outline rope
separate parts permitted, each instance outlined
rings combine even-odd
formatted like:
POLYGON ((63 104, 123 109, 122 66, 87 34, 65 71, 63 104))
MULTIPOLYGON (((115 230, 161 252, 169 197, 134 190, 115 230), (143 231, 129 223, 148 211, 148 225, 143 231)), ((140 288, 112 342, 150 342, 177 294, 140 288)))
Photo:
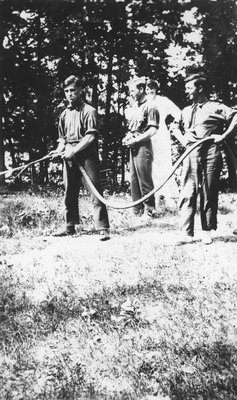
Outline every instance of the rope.
POLYGON ((145 201, 151 196, 162 188, 174 174, 183 161, 194 149, 198 147, 205 142, 214 140, 214 138, 210 136, 210 137, 202 139, 189 147, 188 148, 174 165, 171 172, 170 173, 167 177, 162 184, 156 187, 149 193, 143 197, 138 200, 133 202, 126 205, 119 205, 113 204, 104 199, 104 198, 98 191, 94 186, 88 175, 83 167, 78 163, 78 166, 82 174, 88 185, 93 192, 102 203, 108 207, 116 209, 127 209, 133 207, 134 207, 145 201))
POLYGON ((24 168, 22 168, 22 169, 17 175, 14 179, 16 179, 30 166, 36 163, 38 163, 45 160, 49 159, 52 157, 49 155, 47 155, 37 160, 31 162, 24 166, 24 168))
POLYGON ((31 162, 25 165, 19 167, 7 169, 7 170, 0 172, 0 176, 3 175, 7 175, 11 176, 13 172, 20 171, 16 177, 13 179, 15 179, 21 175, 28 167, 34 164, 48 159, 52 157, 49 155, 47 155, 41 158, 31 162))
MULTIPOLYGON (((121 205, 113 204, 104 199, 104 198, 98 191, 95 187, 84 168, 78 162, 77 164, 85 180, 89 187, 101 202, 108 207, 116 209, 127 209, 136 206, 145 201, 151 196, 161 189, 169 180, 173 176, 175 172, 184 160, 193 150, 201 145, 206 142, 215 140, 212 136, 202 139, 190 146, 186 150, 183 154, 174 165, 170 173, 161 185, 157 186, 149 193, 138 200, 133 202, 126 205, 121 205)), ((20 171, 17 176, 17 177, 21 174, 30 166, 34 164, 51 158, 51 155, 47 155, 39 159, 31 162, 26 165, 1 172, 0 171, 0 175, 7 174, 11 174, 16 171, 20 171)), ((225 145, 231 155, 232 160, 235 166, 237 167, 235 158, 232 151, 226 142, 225 145)))
POLYGON ((232 162, 236 171, 237 171, 237 159, 234 153, 231 148, 227 142, 224 142, 226 148, 230 156, 232 162))

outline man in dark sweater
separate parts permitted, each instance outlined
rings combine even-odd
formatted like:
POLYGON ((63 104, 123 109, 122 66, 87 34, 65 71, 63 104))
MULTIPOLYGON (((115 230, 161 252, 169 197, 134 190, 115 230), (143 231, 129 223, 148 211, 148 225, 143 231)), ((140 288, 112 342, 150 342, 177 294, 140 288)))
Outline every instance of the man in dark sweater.
MULTIPOLYGON (((99 163, 97 143, 98 132, 98 124, 97 111, 91 106, 85 103, 81 98, 82 90, 80 81, 76 76, 72 75, 64 81, 64 88, 65 96, 68 102, 67 108, 61 113, 58 126, 59 136, 57 149, 51 152, 53 158, 61 154, 64 160, 64 168, 63 172, 65 191, 65 210, 66 228, 63 232, 58 232, 53 236, 66 236, 75 234, 75 225, 79 223, 79 190, 82 183, 82 178, 78 163, 84 168, 97 190, 102 194, 102 189, 100 179, 99 163)), ((109 224, 106 206, 96 197, 89 187, 86 187, 90 194, 94 209, 94 217, 96 229, 100 231, 101 240, 105 240, 109 239, 109 224)))

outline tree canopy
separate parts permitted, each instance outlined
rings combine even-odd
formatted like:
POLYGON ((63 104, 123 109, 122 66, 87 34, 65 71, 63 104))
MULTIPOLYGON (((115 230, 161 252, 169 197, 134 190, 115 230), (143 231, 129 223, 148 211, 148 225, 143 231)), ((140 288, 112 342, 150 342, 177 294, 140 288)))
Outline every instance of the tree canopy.
MULTIPOLYGON (((97 108, 101 116, 101 129, 100 146, 101 162, 103 166, 112 168, 115 177, 126 161, 126 153, 120 144, 125 131, 124 115, 127 99, 127 82, 134 75, 144 75, 159 81, 161 93, 169 97, 181 107, 186 104, 183 79, 186 69, 197 64, 204 65, 213 84, 215 95, 230 105, 236 105, 236 96, 237 36, 236 27, 237 11, 236 0, 148 0, 106 0, 102 1, 84 0, 0 0, 0 41, 0 89, 1 114, 0 137, 0 170, 4 170, 4 151, 10 155, 10 162, 14 166, 23 160, 26 154, 31 160, 46 154, 50 146, 55 144, 57 137, 57 118, 63 106, 63 95, 60 84, 69 75, 74 73, 82 77, 86 100, 97 108)), ((40 176, 42 181, 47 177, 47 171, 43 164, 40 176)))

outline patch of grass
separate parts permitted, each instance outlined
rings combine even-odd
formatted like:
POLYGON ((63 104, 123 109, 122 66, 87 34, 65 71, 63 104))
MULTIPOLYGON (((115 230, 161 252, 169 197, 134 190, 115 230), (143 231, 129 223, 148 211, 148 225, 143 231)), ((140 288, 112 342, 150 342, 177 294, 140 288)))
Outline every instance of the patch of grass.
MULTIPOLYGON (((22 195, 14 198, 5 197, 1 203, 1 226, 7 224, 10 232, 1 234, 0 281, 0 398, 6 400, 99 399, 103 400, 142 399, 178 400, 235 399, 237 390, 235 376, 237 366, 236 335, 236 308, 237 274, 233 264, 236 257, 236 241, 225 241, 217 238, 211 246, 204 246, 199 242, 185 246, 175 246, 171 241, 166 243, 166 237, 178 231, 177 209, 162 213, 157 220, 142 222, 133 218, 131 211, 109 210, 112 234, 111 241, 99 242, 93 226, 92 209, 86 198, 81 198, 82 206, 81 225, 75 238, 53 239, 46 235, 63 223, 63 196, 22 195)), ((230 211, 219 219, 223 232, 231 227, 236 203, 227 193, 220 199, 230 211)), ((111 201, 119 201, 117 196, 111 197, 111 201)))

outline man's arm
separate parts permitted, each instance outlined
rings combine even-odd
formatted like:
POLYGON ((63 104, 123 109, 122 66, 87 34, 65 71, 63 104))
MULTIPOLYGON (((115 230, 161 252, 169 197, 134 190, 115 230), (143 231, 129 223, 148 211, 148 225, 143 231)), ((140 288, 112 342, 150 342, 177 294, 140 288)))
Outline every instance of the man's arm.
POLYGON ((87 133, 82 139, 76 146, 68 148, 66 150, 62 157, 63 158, 67 160, 71 160, 80 152, 88 147, 95 139, 95 133, 87 133))
POLYGON ((149 139, 158 132, 159 127, 160 117, 159 112, 157 107, 152 105, 148 107, 145 111, 145 115, 147 119, 147 128, 144 132, 140 133, 141 132, 135 132, 127 135, 124 139, 123 144, 127 146, 129 146, 140 143, 141 142, 146 141, 149 139))
POLYGON ((179 124, 175 121, 170 124, 169 129, 170 134, 174 136, 184 147, 187 145, 187 141, 185 137, 185 134, 182 134, 181 130, 179 128, 179 124))
MULTIPOLYGON (((173 101, 166 97, 164 97, 164 106, 163 104, 165 114, 167 114, 167 113, 172 116, 174 120, 179 120, 181 114, 181 110, 180 109, 173 101)), ((159 109, 159 106, 158 107, 159 109)))
POLYGON ((221 135, 213 135, 215 140, 213 141, 216 143, 220 143, 228 138, 228 137, 237 132, 237 114, 235 114, 232 119, 230 124, 226 131, 221 135))
POLYGON ((65 141, 63 139, 59 139, 58 142, 59 142, 57 147, 56 149, 51 151, 49 154, 52 158, 53 159, 57 158, 60 154, 60 157, 62 153, 65 149, 65 141))
POLYGON ((126 140, 127 141, 123 141, 123 144, 127 146, 130 146, 139 143, 143 141, 145 141, 149 139, 154 135, 156 134, 158 130, 157 127, 151 126, 143 133, 138 133, 134 136, 129 137, 129 135, 126 140))
POLYGON ((52 158, 53 159, 54 159, 60 156, 65 149, 65 135, 63 125, 64 125, 63 122, 66 110, 64 110, 61 114, 59 120, 58 129, 59 139, 57 140, 58 144, 57 148, 56 149, 51 151, 49 154, 52 158))

